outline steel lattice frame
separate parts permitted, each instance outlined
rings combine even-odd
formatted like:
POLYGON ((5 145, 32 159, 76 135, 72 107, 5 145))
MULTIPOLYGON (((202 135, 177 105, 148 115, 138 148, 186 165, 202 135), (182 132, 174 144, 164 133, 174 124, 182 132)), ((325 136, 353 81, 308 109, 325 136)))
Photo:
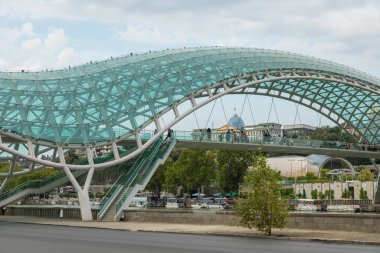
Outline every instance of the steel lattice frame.
MULTIPOLYGON (((87 192, 94 170, 119 164, 139 154, 169 128, 186 116, 210 102, 224 95, 237 93, 256 94, 281 98, 306 106, 324 115, 336 123, 353 128, 362 141, 375 144, 380 143, 380 109, 380 80, 363 72, 331 62, 301 55, 269 50, 245 48, 194 48, 171 50, 126 56, 57 71, 49 71, 29 73, 0 73, 0 150, 31 162, 30 169, 18 174, 26 173, 47 166, 63 169, 78 192, 84 221, 92 219, 87 192), (89 164, 80 165, 66 164, 64 151, 71 148, 79 148, 84 150, 89 164), (114 155, 114 160, 94 165, 91 148, 109 145, 114 155), (132 136, 136 142, 139 149, 123 157, 119 156, 117 144, 132 136), (154 122, 159 132, 143 144, 139 133, 154 122), (85 185, 81 189, 70 170, 81 169, 89 170, 85 185), (164 126, 160 126, 160 117, 171 112, 175 118, 164 126), (53 149, 52 160, 43 160, 38 156, 53 149)), ((8 177, 13 175, 14 162, 12 162, 8 173, 0 175, 8 177)))
POLYGON ((0 147, 4 151, 25 158, 32 162, 59 168, 66 166, 71 169, 90 169, 92 165, 64 165, 60 162, 45 161, 37 158, 41 148, 54 150, 72 148, 92 148, 97 146, 110 145, 115 155, 116 160, 102 164, 96 164, 94 168, 102 168, 122 162, 138 154, 154 140, 156 136, 143 145, 139 137, 139 132, 154 121, 161 134, 171 126, 190 113, 220 96, 235 93, 246 93, 277 97, 298 103, 317 111, 336 123, 352 127, 361 138, 368 143, 380 143, 379 112, 380 80, 357 70, 331 62, 301 55, 269 50, 245 48, 216 48, 195 48, 171 50, 121 57, 62 70, 30 73, 0 73, 0 115, 1 137, 24 143, 27 154, 16 149, 16 144, 7 145, 4 140, 0 147), (126 157, 120 158, 117 152, 117 143, 131 136, 135 138, 139 149, 126 157), (164 127, 159 125, 159 117, 171 111, 175 114, 175 119, 164 127), (190 102, 191 106, 184 112, 178 111, 179 105, 190 102), (209 98, 197 104, 196 99, 205 96, 209 98))
POLYGON ((245 93, 276 97, 299 103, 324 115, 336 123, 352 127, 361 138, 368 143, 380 143, 379 108, 380 80, 357 70, 328 61, 300 55, 270 50, 245 48, 195 48, 171 50, 121 57, 62 70, 27 73, 0 73, 0 117, 1 135, 4 141, 0 145, 0 149, 35 163, 60 168, 66 166, 71 169, 102 168, 122 162, 138 154, 168 128, 190 113, 222 95, 236 93, 245 93), (46 150, 53 149, 57 155, 59 149, 76 148, 91 149, 95 146, 111 145, 116 160, 102 164, 73 165, 39 159, 40 149, 46 150), (139 150, 121 159, 117 150, 117 143, 132 136, 136 139, 139 150), (138 133, 153 122, 160 131, 156 136, 143 145, 138 133), (158 118, 172 110, 176 119, 161 128, 158 118), (180 112, 178 107, 190 101, 187 111, 180 112), (19 142, 24 143, 26 153, 18 150, 19 142), (200 103, 195 102, 198 97, 209 97, 200 103), (7 146, 4 139, 11 140, 7 146))

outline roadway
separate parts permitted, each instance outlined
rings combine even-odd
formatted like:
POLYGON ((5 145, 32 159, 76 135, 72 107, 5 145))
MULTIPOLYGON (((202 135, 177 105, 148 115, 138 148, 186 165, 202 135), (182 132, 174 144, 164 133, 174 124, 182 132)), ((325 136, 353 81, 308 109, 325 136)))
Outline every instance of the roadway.
POLYGON ((85 253, 102 253, 107 252, 111 253, 144 252, 167 253, 176 252, 210 252, 263 253, 267 252, 286 253, 375 253, 379 252, 379 246, 342 245, 267 239, 263 239, 244 237, 237 237, 182 234, 166 233, 140 232, 87 228, 79 228, 59 226, 27 224, 6 222, 0 222, 0 253, 61 253, 66 252, 74 253, 78 252, 85 253))

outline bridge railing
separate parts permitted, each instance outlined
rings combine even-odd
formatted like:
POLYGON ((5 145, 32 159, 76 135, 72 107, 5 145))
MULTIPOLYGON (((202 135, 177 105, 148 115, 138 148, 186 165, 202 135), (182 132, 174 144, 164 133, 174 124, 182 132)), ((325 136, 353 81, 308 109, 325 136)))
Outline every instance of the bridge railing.
POLYGON ((249 136, 245 134, 238 133, 234 134, 232 133, 229 135, 225 133, 214 133, 187 131, 175 131, 174 133, 176 140, 189 140, 203 142, 233 143, 242 143, 264 145, 292 146, 299 147, 322 148, 340 149, 362 151, 380 151, 380 145, 371 144, 349 143, 348 142, 332 141, 315 140, 300 138, 291 138, 272 136, 249 136))

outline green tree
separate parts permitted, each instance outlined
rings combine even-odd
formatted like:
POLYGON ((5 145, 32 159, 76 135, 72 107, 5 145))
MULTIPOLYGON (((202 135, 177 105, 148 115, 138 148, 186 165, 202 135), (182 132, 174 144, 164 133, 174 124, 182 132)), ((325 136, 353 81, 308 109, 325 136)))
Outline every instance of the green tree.
POLYGON ((369 181, 373 181, 374 177, 374 176, 370 170, 368 168, 364 167, 365 168, 361 168, 358 175, 357 174, 356 179, 362 182, 369 181))
POLYGON ((332 178, 332 176, 327 174, 330 170, 330 169, 325 168, 321 168, 320 171, 320 178, 326 180, 331 180, 332 178))
POLYGON ((319 178, 312 172, 307 172, 306 174, 306 178, 307 182, 313 182, 317 180, 319 178))
POLYGON ((36 171, 32 173, 25 174, 18 176, 13 177, 11 178, 6 186, 5 191, 7 191, 11 189, 28 181, 33 180, 42 180, 50 176, 59 172, 57 169, 49 168, 43 168, 43 169, 36 171))
POLYGON ((318 193, 318 198, 322 200, 326 198, 326 196, 322 191, 318 193))
POLYGON ((254 152, 250 151, 232 151, 222 150, 217 153, 216 158, 218 166, 216 177, 216 182, 219 189, 222 193, 228 193, 234 191, 238 191, 241 183, 249 168, 252 164, 254 160, 254 152))
POLYGON ((312 139, 316 140, 331 141, 333 142, 337 141, 354 143, 357 142, 357 141, 354 136, 351 135, 345 131, 344 131, 343 127, 339 126, 330 127, 328 126, 325 126, 318 128, 314 131, 310 137, 312 139))
POLYGON ((346 189, 342 192, 342 196, 340 197, 345 198, 349 198, 349 200, 352 196, 352 192, 347 189, 346 189))
POLYGON ((361 187, 359 196, 361 200, 367 200, 368 198, 368 196, 367 191, 366 191, 362 188, 361 187))
POLYGON ((149 182, 146 188, 146 190, 154 192, 160 192, 165 189, 163 188, 165 181, 165 173, 168 168, 172 166, 174 161, 173 161, 172 157, 169 156, 163 165, 160 165, 157 169, 152 178, 149 182))
POLYGON ((334 190, 325 190, 325 194, 324 194, 327 199, 332 199, 333 201, 335 192, 334 190))
POLYGON ((246 198, 239 200, 237 207, 237 215, 240 217, 239 222, 244 227, 255 228, 263 232, 267 235, 270 235, 273 227, 283 228, 286 223, 286 219, 288 215, 288 204, 286 199, 281 199, 280 192, 281 188, 281 184, 277 183, 280 181, 280 173, 270 168, 266 163, 265 157, 260 152, 254 160, 253 169, 247 173, 244 179, 245 194, 246 198))
POLYGON ((198 189, 203 188, 207 194, 211 184, 215 179, 216 165, 215 152, 203 150, 195 149, 187 149, 183 150, 178 160, 166 169, 164 173, 165 177, 165 182, 163 186, 166 189, 170 192, 175 193, 178 187, 182 187, 184 191, 189 193, 196 192, 198 189))
POLYGON ((312 199, 318 199, 318 193, 317 189, 315 189, 311 191, 311 195, 312 199))

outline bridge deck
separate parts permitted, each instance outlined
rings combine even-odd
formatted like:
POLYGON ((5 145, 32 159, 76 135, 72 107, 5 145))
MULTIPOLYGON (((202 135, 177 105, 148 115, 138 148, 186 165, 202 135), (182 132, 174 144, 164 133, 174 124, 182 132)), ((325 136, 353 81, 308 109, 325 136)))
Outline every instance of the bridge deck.
POLYGON ((309 154, 321 154, 328 155, 334 157, 348 157, 365 158, 369 158, 380 159, 380 152, 370 151, 365 151, 345 149, 326 148, 316 147, 294 146, 283 145, 269 144, 247 143, 241 143, 237 142, 235 143, 219 142, 209 141, 187 140, 182 140, 179 138, 177 138, 177 143, 176 147, 183 148, 200 148, 205 149, 228 150, 249 150, 253 151, 261 148, 265 152, 301 154, 311 155, 309 154))

